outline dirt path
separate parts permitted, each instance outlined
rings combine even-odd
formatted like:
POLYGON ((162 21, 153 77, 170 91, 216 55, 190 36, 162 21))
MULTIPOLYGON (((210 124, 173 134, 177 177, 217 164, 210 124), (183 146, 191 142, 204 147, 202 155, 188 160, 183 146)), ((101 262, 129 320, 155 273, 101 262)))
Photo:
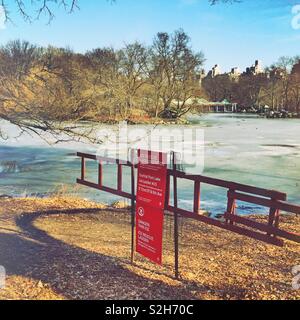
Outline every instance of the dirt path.
MULTIPOLYGON (((173 262, 171 221, 166 218, 164 237, 164 268, 156 267, 137 256, 135 266, 130 265, 130 218, 127 212, 105 209, 100 205, 76 199, 12 199, 0 201, 0 264, 6 268, 7 274, 6 288, 0 291, 0 299, 300 299, 299 291, 292 290, 292 266, 300 265, 299 246, 289 242, 284 248, 277 248, 194 222, 185 222, 182 226, 181 247, 181 281, 172 280, 172 268, 173 262)), ((285 225, 299 232, 300 225, 299 218, 285 220, 285 225)))

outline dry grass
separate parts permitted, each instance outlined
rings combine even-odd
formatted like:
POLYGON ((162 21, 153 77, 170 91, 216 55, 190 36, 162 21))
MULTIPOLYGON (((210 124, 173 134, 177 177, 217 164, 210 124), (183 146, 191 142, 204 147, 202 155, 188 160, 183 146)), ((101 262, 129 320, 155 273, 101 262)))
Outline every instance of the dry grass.
MULTIPOLYGON (((74 198, 60 198, 49 199, 18 199, 0 200, 0 264, 7 268, 7 287, 0 291, 0 299, 300 299, 300 292, 292 289, 292 266, 300 265, 299 246, 288 241, 283 249, 275 247, 192 221, 183 221, 181 227, 180 252, 180 261, 181 281, 173 280, 172 220, 166 217, 164 235, 164 268, 156 267, 137 255, 134 266, 130 265, 130 214, 123 210, 109 209, 104 206, 74 198)), ((300 218, 287 218, 281 224, 291 231, 300 232, 300 218)))

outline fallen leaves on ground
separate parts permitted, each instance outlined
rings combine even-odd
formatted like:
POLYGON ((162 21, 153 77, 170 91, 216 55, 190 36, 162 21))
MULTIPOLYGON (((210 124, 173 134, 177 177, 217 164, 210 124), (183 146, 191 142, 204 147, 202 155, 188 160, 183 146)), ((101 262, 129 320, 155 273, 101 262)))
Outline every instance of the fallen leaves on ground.
MULTIPOLYGON (((7 272, 6 287, 0 291, 0 299, 260 299, 300 299, 300 292, 292 289, 292 267, 300 264, 299 245, 287 241, 283 249, 222 230, 199 222, 181 219, 180 234, 180 273, 182 278, 178 281, 173 278, 173 267, 174 259, 172 217, 165 217, 163 267, 153 265, 137 254, 133 266, 130 262, 130 242, 131 236, 130 213, 125 210, 108 208, 102 205, 75 198, 53 198, 49 199, 0 199, 0 265, 5 266, 7 272)), ((300 233, 300 217, 283 216, 281 226, 286 229, 300 233)), ((266 219, 262 217, 252 217, 257 220, 266 219)))

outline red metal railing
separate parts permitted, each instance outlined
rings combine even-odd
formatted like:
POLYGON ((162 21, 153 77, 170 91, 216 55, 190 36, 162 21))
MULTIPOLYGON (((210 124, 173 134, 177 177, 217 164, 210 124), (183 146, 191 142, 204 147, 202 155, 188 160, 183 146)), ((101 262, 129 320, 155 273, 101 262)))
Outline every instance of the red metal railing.
MULTIPOLYGON (((122 166, 131 167, 131 175, 134 176, 134 169, 137 165, 133 165, 132 162, 109 158, 105 157, 101 157, 93 155, 81 153, 77 153, 77 156, 81 158, 81 178, 77 179, 77 183, 82 185, 106 192, 125 198, 132 200, 136 200, 135 199, 134 185, 131 185, 131 192, 132 193, 124 192, 122 186, 123 177, 123 173, 122 166), (117 165, 118 168, 116 181, 117 183, 117 190, 103 185, 103 163, 113 164, 117 165), (98 183, 89 182, 85 179, 86 173, 86 160, 93 160, 98 161, 98 183)), ((132 178, 131 184, 135 181, 132 178)))
MULTIPOLYGON (((288 203, 286 194, 281 192, 259 188, 242 184, 208 177, 201 175, 190 175, 178 170, 173 163, 173 169, 168 169, 166 193, 166 199, 165 210, 169 211, 177 217, 178 214, 183 217, 193 219, 242 235, 282 247, 284 243, 282 239, 286 239, 295 242, 300 243, 300 235, 280 229, 280 211, 284 211, 290 213, 300 214, 300 206, 288 203), (224 221, 205 216, 200 214, 201 202, 201 189, 202 183, 227 189, 227 209, 224 215, 224 221), (237 216, 236 205, 237 201, 240 201, 265 207, 269 209, 268 223, 262 223, 246 217, 237 216), (189 211, 178 207, 178 198, 177 179, 184 179, 194 182, 194 200, 193 211, 189 211), (170 191, 171 177, 174 183, 173 192, 174 200, 172 206, 170 203, 170 191)), ((133 161, 126 161, 81 153, 76 154, 82 159, 81 168, 81 178, 76 180, 79 184, 126 198, 131 200, 133 209, 136 197, 135 190, 135 169, 137 165, 133 161), (116 180, 117 184, 117 190, 103 185, 103 163, 115 164, 118 168, 116 180), (86 160, 91 160, 98 161, 98 183, 94 183, 90 182, 85 179, 85 164, 86 160), (122 179, 123 177, 122 170, 123 165, 131 168, 131 194, 122 190, 122 179)))

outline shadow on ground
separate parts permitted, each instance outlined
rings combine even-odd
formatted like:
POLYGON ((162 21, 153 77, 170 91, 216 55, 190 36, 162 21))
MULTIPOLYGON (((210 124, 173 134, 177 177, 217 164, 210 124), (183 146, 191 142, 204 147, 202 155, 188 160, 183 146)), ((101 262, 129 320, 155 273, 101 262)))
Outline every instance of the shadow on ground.
POLYGON ((0 233, 0 260, 7 270, 7 275, 15 275, 22 276, 40 281, 48 286, 57 293, 68 299, 194 299, 190 292, 182 286, 169 285, 160 281, 150 279, 140 276, 125 268, 122 260, 83 249, 63 242, 52 237, 48 234, 34 226, 34 221, 41 216, 80 214, 99 214, 100 209, 76 209, 78 210, 52 211, 25 213, 16 218, 16 223, 22 232, 8 233, 0 233))

